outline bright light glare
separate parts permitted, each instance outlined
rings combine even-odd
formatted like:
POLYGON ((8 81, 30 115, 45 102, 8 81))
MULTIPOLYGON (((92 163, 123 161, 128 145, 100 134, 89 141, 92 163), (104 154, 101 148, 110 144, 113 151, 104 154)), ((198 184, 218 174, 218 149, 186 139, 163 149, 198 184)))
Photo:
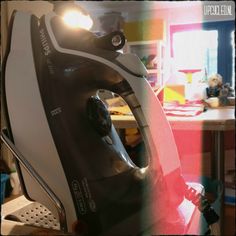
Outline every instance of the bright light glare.
MULTIPOLYGON (((194 30, 192 31, 188 31, 176 33, 174 35, 174 50, 175 56, 174 54, 176 66, 179 69, 183 69, 204 68, 207 66, 208 70, 210 66, 215 69, 217 65, 216 55, 218 44, 217 36, 218 38, 218 32, 214 30, 210 31, 198 30, 194 30)), ((210 73, 210 71, 207 72, 210 73)))
POLYGON ((93 23, 93 22, 89 15, 85 15, 78 11, 74 11, 69 11, 64 14, 63 19, 66 24, 67 25, 73 28, 81 28, 89 30, 92 27, 93 23))

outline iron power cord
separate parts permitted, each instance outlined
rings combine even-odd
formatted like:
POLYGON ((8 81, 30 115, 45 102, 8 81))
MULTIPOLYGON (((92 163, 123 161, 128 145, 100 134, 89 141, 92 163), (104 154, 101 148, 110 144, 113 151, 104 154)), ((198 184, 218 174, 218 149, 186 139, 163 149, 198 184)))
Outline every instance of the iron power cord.
MULTIPOLYGON (((203 215, 209 227, 219 221, 219 217, 209 202, 206 197, 199 193, 193 188, 186 185, 185 195, 186 199, 190 201, 196 206, 197 206, 199 210, 203 215)), ((210 228, 206 233, 207 235, 211 233, 211 232, 210 228)))

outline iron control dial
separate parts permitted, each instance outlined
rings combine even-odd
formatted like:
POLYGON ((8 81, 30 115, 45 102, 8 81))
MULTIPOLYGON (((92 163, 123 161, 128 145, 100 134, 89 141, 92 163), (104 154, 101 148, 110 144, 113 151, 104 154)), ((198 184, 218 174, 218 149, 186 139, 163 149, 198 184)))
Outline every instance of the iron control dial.
POLYGON ((102 100, 95 96, 93 96, 89 98, 87 102, 87 113, 89 120, 93 126, 101 136, 105 136, 109 134, 111 130, 111 127, 112 123, 111 118, 106 106, 102 100))

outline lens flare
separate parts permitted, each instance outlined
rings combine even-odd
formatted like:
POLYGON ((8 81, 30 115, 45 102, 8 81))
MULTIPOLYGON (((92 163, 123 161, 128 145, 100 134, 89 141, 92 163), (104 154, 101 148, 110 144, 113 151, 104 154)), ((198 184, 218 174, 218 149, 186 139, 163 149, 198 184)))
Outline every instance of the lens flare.
POLYGON ((66 12, 63 17, 65 24, 72 28, 82 28, 88 30, 92 28, 93 22, 90 16, 89 15, 85 15, 78 11, 71 11, 73 10, 66 12))

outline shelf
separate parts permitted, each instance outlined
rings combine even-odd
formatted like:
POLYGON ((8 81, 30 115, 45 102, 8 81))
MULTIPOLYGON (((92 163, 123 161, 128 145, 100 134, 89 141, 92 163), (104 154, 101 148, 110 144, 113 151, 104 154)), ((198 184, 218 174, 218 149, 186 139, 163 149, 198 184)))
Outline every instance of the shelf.
POLYGON ((159 86, 157 85, 153 87, 154 92, 156 96, 160 94, 159 93, 164 89, 164 86, 159 86))
POLYGON ((153 44, 156 45, 159 40, 152 40, 148 41, 138 41, 128 42, 126 43, 130 46, 136 46, 149 45, 153 44))
POLYGON ((166 25, 164 20, 162 19, 148 19, 150 20, 137 21, 133 21, 125 22, 124 27, 124 33, 128 41, 132 42, 141 41, 145 41, 164 40, 165 38, 165 29, 166 25))
POLYGON ((143 63, 147 70, 148 74, 147 78, 151 85, 153 86, 157 85, 161 85, 162 86, 165 81, 164 76, 164 69, 163 71, 164 66, 165 46, 165 45, 162 40, 148 40, 146 41, 139 41, 127 42, 126 44, 126 48, 127 52, 132 53, 137 55, 143 63))

